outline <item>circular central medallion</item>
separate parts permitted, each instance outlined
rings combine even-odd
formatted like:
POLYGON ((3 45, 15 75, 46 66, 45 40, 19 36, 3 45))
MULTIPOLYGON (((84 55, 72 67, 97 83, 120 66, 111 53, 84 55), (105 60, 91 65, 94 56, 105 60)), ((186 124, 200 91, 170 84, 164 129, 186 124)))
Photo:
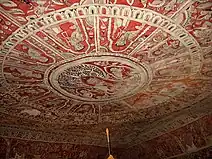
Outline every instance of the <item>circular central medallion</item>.
POLYGON ((51 67, 46 71, 45 76, 45 80, 52 90, 66 97, 90 102, 99 101, 108 101, 125 98, 136 93, 149 83, 151 79, 151 72, 149 68, 144 64, 138 62, 130 57, 125 56, 121 55, 109 54, 97 54, 99 55, 86 56, 76 57, 78 58, 63 61, 51 67))

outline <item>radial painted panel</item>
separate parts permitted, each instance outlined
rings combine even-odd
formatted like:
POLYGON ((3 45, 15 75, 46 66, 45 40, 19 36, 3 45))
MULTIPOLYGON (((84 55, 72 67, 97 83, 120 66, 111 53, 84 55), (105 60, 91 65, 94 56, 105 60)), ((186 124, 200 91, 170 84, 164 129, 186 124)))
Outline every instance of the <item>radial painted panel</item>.
MULTIPOLYGON (((141 120, 152 119, 189 107, 196 103, 200 102, 211 94, 212 75, 211 32, 211 4, 209 0, 200 0, 196 1, 186 0, 70 0, 29 0, 29 4, 16 0, 2 0, 0 4, 0 24, 1 52, 0 56, 1 64, 1 113, 31 122, 38 122, 38 128, 45 127, 58 130, 58 124, 75 129, 77 134, 80 130, 90 131, 89 124, 96 124, 98 130, 89 133, 96 135, 99 140, 103 137, 99 134, 106 125, 113 127, 113 124, 123 124, 129 121, 136 122, 141 120)), ((98 142, 93 141, 89 143, 96 145, 102 145, 98 142)))

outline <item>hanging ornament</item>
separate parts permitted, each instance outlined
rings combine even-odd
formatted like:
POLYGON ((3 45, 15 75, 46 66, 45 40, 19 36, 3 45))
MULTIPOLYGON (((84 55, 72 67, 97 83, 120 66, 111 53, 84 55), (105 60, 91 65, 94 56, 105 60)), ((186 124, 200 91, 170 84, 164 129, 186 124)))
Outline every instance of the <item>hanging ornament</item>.
POLYGON ((109 157, 106 159, 114 159, 114 158, 111 154, 110 141, 109 134, 109 130, 110 129, 106 128, 106 132, 108 145, 109 157))

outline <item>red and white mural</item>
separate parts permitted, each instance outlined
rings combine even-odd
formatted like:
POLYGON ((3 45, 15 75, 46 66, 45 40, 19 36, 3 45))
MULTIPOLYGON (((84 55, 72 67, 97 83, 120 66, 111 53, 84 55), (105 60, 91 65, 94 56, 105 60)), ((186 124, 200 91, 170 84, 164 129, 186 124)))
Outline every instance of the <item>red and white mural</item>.
MULTIPOLYGON (((212 120, 212 116, 210 115, 211 116, 206 116, 197 121, 194 122, 182 127, 178 129, 167 133, 151 140, 144 142, 141 144, 132 147, 126 151, 126 149, 120 158, 133 159, 138 159, 142 158, 147 159, 170 159, 175 158, 173 159, 181 158, 186 159, 186 155, 196 152, 197 156, 198 156, 197 152, 203 150, 200 148, 208 148, 208 153, 203 153, 201 156, 201 152, 199 155, 203 159, 208 159, 212 157, 211 149, 212 144, 211 140, 212 132, 212 125, 211 127, 212 120)), ((192 155, 187 158, 192 159, 192 155)))
POLYGON ((151 139, 166 132, 180 127, 179 120, 185 125, 211 113, 210 107, 212 82, 212 51, 211 4, 211 0, 28 0, 24 1, 18 0, 0 0, 0 62, 1 66, 0 81, 0 114, 2 118, 1 124, 2 128, 0 136, 15 137, 46 141, 60 141, 72 143, 81 143, 91 145, 102 146, 106 144, 103 132, 106 126, 114 130, 116 148, 125 145, 137 144, 145 138, 151 139), (153 133, 143 128, 150 127, 161 118, 167 121, 173 122, 171 127, 165 122, 161 125, 152 129, 153 133), (189 109, 182 119, 175 121, 174 113, 185 110, 189 109), (189 112, 194 112, 190 119, 189 112), (197 113, 200 107, 202 113, 197 113), (136 123, 143 123, 142 127, 136 123), (160 127, 166 127, 163 131, 160 127), (207 104, 203 104, 207 100, 207 104))

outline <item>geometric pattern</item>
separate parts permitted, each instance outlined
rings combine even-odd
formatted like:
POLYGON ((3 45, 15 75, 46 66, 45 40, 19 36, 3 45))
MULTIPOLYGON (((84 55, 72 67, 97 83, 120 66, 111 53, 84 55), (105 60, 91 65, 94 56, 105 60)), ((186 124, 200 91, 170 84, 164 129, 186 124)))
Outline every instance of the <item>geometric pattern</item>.
POLYGON ((0 69, 0 116, 4 119, 1 123, 1 136, 7 137, 24 138, 31 140, 41 140, 59 142, 79 143, 98 146, 105 146, 104 128, 109 127, 114 136, 115 146, 120 148, 124 145, 138 144, 145 139, 150 140, 157 136, 179 128, 179 122, 186 118, 184 125, 200 119, 212 112, 210 108, 212 81, 212 51, 211 4, 209 0, 199 0, 195 1, 187 0, 68 0, 46 0, 32 1, 28 4, 17 0, 1 0, 0 5, 0 69), (157 121, 173 122, 173 126, 162 130, 161 128, 167 124, 163 122, 159 127, 152 128, 157 121), (176 122, 174 114, 183 113, 183 117, 176 122), (190 118, 189 112, 198 114, 195 117, 190 118), (197 113, 200 108, 202 114, 197 113), (148 127, 155 133, 148 131, 148 127), (17 132, 13 135, 10 131, 17 132), (42 131, 45 135, 40 135, 42 131), (76 137, 76 141, 71 139, 76 137))

